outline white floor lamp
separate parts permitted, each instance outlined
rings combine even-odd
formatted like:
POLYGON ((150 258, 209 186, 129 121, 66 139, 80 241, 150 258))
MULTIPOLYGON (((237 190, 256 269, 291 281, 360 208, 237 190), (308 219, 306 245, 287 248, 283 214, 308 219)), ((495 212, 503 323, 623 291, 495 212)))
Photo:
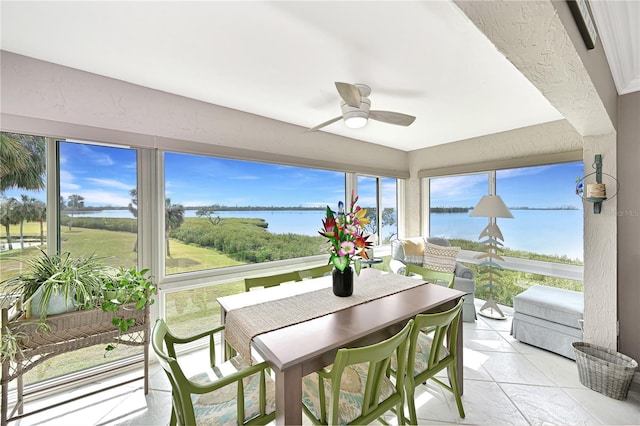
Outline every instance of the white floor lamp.
POLYGON ((480 242, 485 248, 485 252, 475 257, 478 259, 485 259, 478 265, 487 268, 485 276, 481 278, 483 287, 488 288, 490 296, 484 305, 479 309, 479 314, 489 318, 500 319, 507 318, 497 305, 493 297, 493 291, 498 288, 494 285, 495 280, 494 276, 500 277, 503 268, 495 261, 505 261, 498 253, 498 249, 503 246, 504 239, 500 230, 497 224, 496 218, 513 218, 513 216, 499 195, 484 195, 469 216, 474 217, 485 217, 489 218, 489 223, 479 235, 480 242))

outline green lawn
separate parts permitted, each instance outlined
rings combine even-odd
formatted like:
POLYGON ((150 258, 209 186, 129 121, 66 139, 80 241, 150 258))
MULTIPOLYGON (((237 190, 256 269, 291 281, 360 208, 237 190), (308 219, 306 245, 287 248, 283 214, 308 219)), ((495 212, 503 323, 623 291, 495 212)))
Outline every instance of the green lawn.
MULTIPOLYGON (((220 296, 244 291, 243 282, 239 282, 174 292, 167 295, 167 314, 169 323, 176 333, 188 335, 214 326, 219 323, 220 311, 216 298, 220 296)), ((75 255, 87 256, 95 253, 104 257, 103 264, 115 266, 135 266, 137 254, 134 250, 137 235, 133 233, 80 228, 73 228, 70 232, 66 226, 61 231, 61 243, 62 251, 70 251, 75 255)), ((44 362, 25 375, 25 383, 31 383, 55 377, 129 356, 141 352, 141 348, 120 345, 115 351, 106 354, 104 350, 105 345, 98 345, 54 357, 44 362)), ((237 265, 241 263, 213 250, 184 244, 176 240, 170 240, 172 257, 167 260, 167 272, 171 274, 200 269, 214 265, 218 267, 237 265)), ((19 230, 11 228, 15 250, 0 252, 0 281, 21 273, 22 259, 39 255, 38 248, 32 247, 21 250, 19 243, 19 230)), ((25 234, 35 235, 34 230, 39 234, 39 224, 25 224, 25 234)))

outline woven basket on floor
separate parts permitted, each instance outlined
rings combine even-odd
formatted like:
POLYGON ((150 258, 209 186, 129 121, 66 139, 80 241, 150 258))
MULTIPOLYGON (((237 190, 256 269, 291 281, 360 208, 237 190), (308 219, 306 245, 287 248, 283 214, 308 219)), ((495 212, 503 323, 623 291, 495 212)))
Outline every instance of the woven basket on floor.
POLYGON ((614 399, 622 400, 626 399, 634 374, 639 364, 633 359, 623 354, 594 345, 583 342, 574 342, 572 345, 575 352, 580 381, 583 385, 614 399))

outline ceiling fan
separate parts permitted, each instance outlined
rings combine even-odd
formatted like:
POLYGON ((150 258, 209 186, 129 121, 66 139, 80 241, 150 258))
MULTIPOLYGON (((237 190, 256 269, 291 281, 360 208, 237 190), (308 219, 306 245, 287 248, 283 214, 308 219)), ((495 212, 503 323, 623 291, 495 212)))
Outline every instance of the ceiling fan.
POLYGON ((340 82, 335 82, 336 87, 342 99, 341 105, 342 111, 342 115, 329 120, 309 129, 309 131, 314 131, 340 120, 344 118, 345 126, 352 128, 360 128, 365 126, 369 118, 386 123, 404 126, 408 126, 414 122, 415 117, 405 114, 396 112, 377 110, 370 110, 371 103, 368 97, 371 92, 371 88, 363 84, 352 84, 340 82))

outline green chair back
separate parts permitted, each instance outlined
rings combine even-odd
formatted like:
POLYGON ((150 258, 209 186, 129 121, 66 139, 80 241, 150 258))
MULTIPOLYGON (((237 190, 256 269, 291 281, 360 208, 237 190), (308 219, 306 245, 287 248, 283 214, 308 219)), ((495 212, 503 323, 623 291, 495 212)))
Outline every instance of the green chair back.
POLYGON ((453 288, 455 278, 455 274, 446 272, 437 271, 429 269, 412 264, 407 264, 405 270, 405 275, 408 276, 412 274, 416 274, 421 276, 426 281, 436 284, 445 283, 449 288, 453 288))
POLYGON ((294 272, 290 272, 274 275, 251 278, 244 278, 245 291, 249 291, 253 288, 260 287, 266 288, 276 286, 281 284, 281 283, 293 281, 300 281, 300 276, 297 271, 292 271, 294 272))
POLYGON ((316 278, 324 276, 331 273, 333 269, 333 264, 329 264, 322 266, 301 270, 299 270, 298 273, 301 280, 312 278, 316 278))
POLYGON ((404 404, 404 375, 409 333, 414 325, 412 320, 398 333, 385 341, 372 345, 358 348, 338 349, 333 366, 303 377, 303 409, 311 421, 316 424, 367 424, 377 419, 389 410, 395 410, 399 424, 404 424, 403 408, 404 404), (393 356, 402 361, 397 368, 403 373, 398 375, 395 385, 390 379, 390 363, 393 356))
POLYGON ((242 425, 265 424, 275 419, 275 385, 268 373, 268 366, 265 362, 250 366, 239 358, 234 358, 219 366, 216 365, 216 341, 223 342, 222 336, 223 326, 186 338, 176 336, 171 333, 163 319, 158 319, 155 324, 152 332, 151 345, 171 384, 172 390, 172 409, 170 425, 223 424, 237 424, 242 425), (209 365, 204 365, 200 373, 190 378, 186 377, 176 357, 176 345, 189 343, 208 337, 209 347, 209 365))
POLYGON ((459 391, 456 368, 458 353, 457 343, 458 329, 463 302, 461 299, 455 307, 442 313, 426 314, 417 315, 409 339, 408 360, 406 370, 406 398, 408 404, 411 424, 417 424, 417 417, 414 400, 415 388, 428 380, 432 380, 454 394, 460 417, 464 419, 465 415, 459 391), (445 368, 448 373, 449 383, 448 385, 434 376, 445 368))

